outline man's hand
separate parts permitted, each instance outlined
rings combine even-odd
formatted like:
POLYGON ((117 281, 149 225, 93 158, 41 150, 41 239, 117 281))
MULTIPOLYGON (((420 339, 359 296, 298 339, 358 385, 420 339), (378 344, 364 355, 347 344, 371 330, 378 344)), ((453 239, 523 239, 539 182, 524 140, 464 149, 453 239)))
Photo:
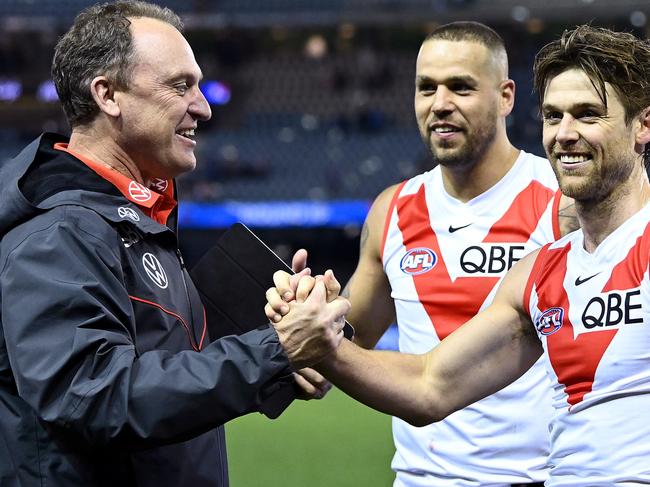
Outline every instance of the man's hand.
MULTIPOLYGON (((288 303, 295 299, 298 302, 304 302, 309 295, 316 281, 314 278, 304 279, 305 274, 303 269, 300 273, 291 275, 284 271, 277 271, 273 277, 275 287, 269 288, 266 293, 267 303, 265 306, 265 312, 267 317, 273 323, 278 323, 290 310, 288 303)), ((324 283, 327 295, 326 298, 328 303, 336 300, 339 296, 341 289, 341 285, 335 277, 332 270, 328 269, 323 276, 317 276, 324 283)))
MULTIPOLYGON (((350 304, 346 299, 339 297, 327 303, 327 292, 324 277, 302 276, 296 288, 296 300, 281 305, 287 307, 286 314, 276 321, 275 317, 271 320, 292 366, 296 370, 316 364, 326 356, 337 348, 343 338, 344 317, 350 308, 350 304)), ((271 288, 267 293, 267 298, 271 296, 274 302, 279 295, 275 296, 276 288, 271 288)))
POLYGON ((302 389, 302 393, 297 398, 305 400, 318 399, 322 399, 332 387, 332 384, 323 376, 312 368, 303 368, 293 374, 297 385, 302 389))
MULTIPOLYGON (((267 298, 274 302, 274 307, 267 303, 265 310, 270 321, 276 323, 280 321, 282 317, 290 311, 287 303, 295 299, 300 302, 304 302, 312 288, 316 280, 305 279, 299 290, 298 288, 301 277, 310 274, 310 270, 307 266, 308 252, 303 249, 298 249, 292 259, 292 270, 296 274, 292 275, 279 270, 274 277, 274 283, 280 284, 280 288, 271 288, 267 293, 267 298)), ((294 373, 296 384, 303 390, 300 398, 305 400, 316 399, 322 399, 333 386, 321 374, 310 368, 304 368, 294 373)), ((341 287, 334 277, 332 271, 327 271, 325 278, 326 289, 328 287, 327 302, 332 301, 337 298, 341 287)))

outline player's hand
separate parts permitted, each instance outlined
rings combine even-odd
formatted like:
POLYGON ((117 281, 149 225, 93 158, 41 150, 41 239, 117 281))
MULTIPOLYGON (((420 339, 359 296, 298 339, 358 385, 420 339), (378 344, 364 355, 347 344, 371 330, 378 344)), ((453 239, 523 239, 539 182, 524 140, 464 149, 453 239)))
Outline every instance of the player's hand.
MULTIPOLYGON (((323 275, 316 278, 310 276, 303 276, 296 292, 297 299, 289 303, 284 303, 290 308, 287 314, 277 322, 271 321, 278 335, 280 342, 288 356, 290 362, 295 370, 314 365, 336 349, 343 338, 343 328, 345 321, 345 314, 350 310, 350 302, 340 296, 331 302, 327 302, 327 293, 323 275), (306 289, 310 289, 303 301, 301 285, 306 289), (305 283, 301 284, 304 279, 305 283)), ((266 295, 272 294, 275 288, 271 288, 266 295)))
MULTIPOLYGON (((266 293, 267 304, 265 306, 265 313, 268 319, 273 323, 278 323, 289 311, 288 303, 295 299, 297 302, 304 302, 311 291, 316 281, 314 278, 307 274, 303 274, 304 270, 297 274, 291 275, 284 271, 277 271, 274 275, 274 283, 276 286, 268 289, 266 293)), ((332 302, 339 296, 341 289, 341 285, 335 277, 332 270, 328 269, 323 276, 318 276, 323 282, 325 286, 327 295, 327 302, 332 302)))
POLYGON ((285 302, 289 302, 295 299, 298 283, 302 276, 311 274, 310 270, 307 266, 307 260, 308 254, 305 249, 300 249, 292 256, 292 269, 295 274, 290 274, 284 271, 278 271, 273 275, 274 284, 279 294, 285 302))
POLYGON ((303 368, 293 374, 296 382, 302 391, 298 398, 303 400, 322 399, 332 387, 332 384, 328 381, 318 372, 311 368, 303 368))

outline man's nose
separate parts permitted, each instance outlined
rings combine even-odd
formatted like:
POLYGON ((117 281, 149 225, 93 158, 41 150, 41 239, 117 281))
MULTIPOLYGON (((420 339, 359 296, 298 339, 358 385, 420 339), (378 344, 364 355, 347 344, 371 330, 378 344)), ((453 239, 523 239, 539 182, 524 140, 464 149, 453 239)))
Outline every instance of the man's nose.
POLYGON ((570 144, 575 142, 581 137, 576 129, 576 120, 572 116, 568 114, 564 114, 558 126, 556 136, 555 135, 556 140, 559 144, 564 145, 570 144))
POLYGON ((210 119, 212 114, 210 106, 207 100, 204 95, 201 91, 197 85, 196 89, 196 93, 193 101, 191 102, 188 110, 194 118, 200 121, 206 121, 210 119))
POLYGON ((434 94, 434 98, 431 109, 435 113, 442 113, 451 111, 454 109, 453 100, 453 94, 447 87, 443 86, 439 86, 434 94))

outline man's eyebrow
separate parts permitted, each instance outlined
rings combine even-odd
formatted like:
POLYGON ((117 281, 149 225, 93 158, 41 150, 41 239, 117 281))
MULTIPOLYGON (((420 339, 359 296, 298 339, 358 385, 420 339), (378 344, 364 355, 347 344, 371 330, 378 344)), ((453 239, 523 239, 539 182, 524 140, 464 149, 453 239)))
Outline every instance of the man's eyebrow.
POLYGON ((436 80, 428 76, 424 75, 420 75, 416 76, 416 82, 424 82, 435 81, 441 84, 458 83, 464 83, 472 85, 476 85, 477 83, 476 79, 469 75, 460 75, 452 76, 440 80, 436 80))
POLYGON ((190 80, 199 82, 203 80, 204 77, 202 72, 198 72, 198 77, 194 73, 186 72, 180 72, 178 73, 174 73, 167 77, 167 81, 172 83, 179 81, 190 80))
POLYGON ((582 102, 584 103, 571 104, 564 110, 550 103, 542 103, 542 111, 572 111, 586 109, 593 109, 606 110, 606 106, 599 102, 582 102))

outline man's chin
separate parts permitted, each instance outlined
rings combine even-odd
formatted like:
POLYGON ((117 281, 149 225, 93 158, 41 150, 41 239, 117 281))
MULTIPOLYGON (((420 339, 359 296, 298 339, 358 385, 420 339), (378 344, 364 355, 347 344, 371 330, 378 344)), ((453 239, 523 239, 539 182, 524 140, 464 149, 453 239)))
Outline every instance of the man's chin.
POLYGON ((435 161, 440 165, 444 167, 453 168, 463 167, 468 166, 473 166, 472 162, 465 152, 461 152, 457 150, 455 151, 447 151, 435 153, 433 155, 435 161))

